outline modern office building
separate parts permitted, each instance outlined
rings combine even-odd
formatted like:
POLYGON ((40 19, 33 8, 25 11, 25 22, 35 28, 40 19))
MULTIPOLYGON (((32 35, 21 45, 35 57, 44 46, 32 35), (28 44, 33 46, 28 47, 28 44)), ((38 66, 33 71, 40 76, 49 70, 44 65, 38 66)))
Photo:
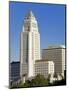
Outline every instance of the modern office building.
POLYGON ((17 81, 20 77, 20 62, 16 61, 18 62, 14 62, 10 63, 10 72, 11 70, 10 75, 10 82, 12 82, 17 81))
POLYGON ((62 74, 64 77, 65 64, 65 46, 61 45, 59 46, 50 46, 47 48, 42 50, 42 59, 44 59, 49 60, 54 62, 54 69, 56 74, 62 74))
POLYGON ((21 47, 20 51, 21 49, 20 53, 21 51, 20 65, 20 74, 21 78, 25 73, 27 77, 31 77, 35 75, 35 69, 34 65, 36 60, 40 60, 41 56, 40 55, 40 35, 38 31, 38 24, 36 19, 33 13, 31 12, 33 11, 29 11, 27 15, 26 15, 24 19, 24 23, 22 28, 21 37, 21 47))
POLYGON ((45 78, 48 78, 49 75, 52 75, 53 77, 54 73, 54 62, 52 61, 41 60, 37 60, 35 63, 35 75, 40 74, 40 75, 44 75, 45 78))

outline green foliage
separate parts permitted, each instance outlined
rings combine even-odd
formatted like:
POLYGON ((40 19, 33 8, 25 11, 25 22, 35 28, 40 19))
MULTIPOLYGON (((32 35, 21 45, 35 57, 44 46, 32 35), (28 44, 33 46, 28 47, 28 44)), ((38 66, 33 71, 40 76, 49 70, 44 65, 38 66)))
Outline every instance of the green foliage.
POLYGON ((48 84, 48 80, 43 77, 45 76, 38 74, 35 78, 30 81, 28 79, 24 84, 21 82, 18 84, 13 86, 12 88, 20 88, 31 87, 35 87, 40 86, 38 87, 43 86, 47 86, 48 84))
POLYGON ((51 74, 49 74, 47 79, 48 81, 49 83, 50 81, 51 74))
POLYGON ((55 72, 54 77, 55 78, 57 78, 57 74, 55 72))
POLYGON ((43 77, 45 76, 38 74, 35 78, 31 80, 31 85, 29 86, 47 86, 48 84, 48 80, 43 77))
MULTIPOLYGON (((21 88, 34 87, 39 87, 48 86, 52 86, 65 85, 66 83, 66 78, 59 81, 54 81, 54 83, 50 84, 52 83, 48 83, 50 82, 50 78, 51 74, 50 76, 49 74, 47 79, 42 75, 38 74, 35 78, 30 81, 30 80, 25 81, 25 83, 21 82, 20 82, 17 84, 12 86, 12 88, 21 88)), ((55 76, 56 78, 56 73, 55 76)))

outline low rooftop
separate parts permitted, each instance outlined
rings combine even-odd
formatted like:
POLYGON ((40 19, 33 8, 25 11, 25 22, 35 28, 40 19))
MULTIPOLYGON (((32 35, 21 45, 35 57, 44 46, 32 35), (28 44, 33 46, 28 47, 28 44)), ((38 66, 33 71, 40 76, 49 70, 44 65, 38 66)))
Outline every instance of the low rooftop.
POLYGON ((55 45, 51 46, 47 46, 49 47, 42 50, 49 49, 63 49, 61 48, 65 49, 65 45, 55 45))

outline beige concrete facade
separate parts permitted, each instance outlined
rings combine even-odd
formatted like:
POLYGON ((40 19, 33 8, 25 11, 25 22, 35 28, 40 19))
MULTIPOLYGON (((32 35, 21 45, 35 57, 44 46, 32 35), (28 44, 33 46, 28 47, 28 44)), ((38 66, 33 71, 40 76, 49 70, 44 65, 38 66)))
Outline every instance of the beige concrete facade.
POLYGON ((45 78, 48 78, 49 73, 50 75, 54 75, 54 62, 52 61, 40 60, 38 61, 36 61, 35 64, 35 75, 40 74, 40 75, 44 75, 45 78))
POLYGON ((42 59, 46 59, 54 62, 55 65, 54 66, 55 73, 60 74, 61 73, 64 77, 65 64, 65 47, 61 45, 59 46, 51 46, 47 48, 42 50, 42 59))
POLYGON ((23 29, 21 33, 21 49, 20 53, 21 51, 20 55, 21 53, 20 67, 20 76, 22 76, 25 72, 29 78, 30 77, 31 77, 35 75, 35 71, 34 73, 35 69, 34 65, 35 61, 35 60, 39 60, 41 58, 40 53, 40 35, 38 31, 38 24, 36 19, 32 12, 33 11, 29 11, 27 15, 25 16, 24 21, 23 29), (27 70, 25 70, 26 67, 27 70))

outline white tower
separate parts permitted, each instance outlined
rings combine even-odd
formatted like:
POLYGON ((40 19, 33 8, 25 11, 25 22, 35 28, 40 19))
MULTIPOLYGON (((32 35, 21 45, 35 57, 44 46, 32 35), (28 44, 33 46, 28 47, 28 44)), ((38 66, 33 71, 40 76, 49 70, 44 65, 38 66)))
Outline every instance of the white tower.
POLYGON ((20 67, 20 74, 21 76, 25 74, 28 76, 26 77, 31 77, 35 75, 35 67, 34 69, 35 60, 40 60, 40 35, 38 31, 38 26, 37 21, 35 17, 32 12, 33 11, 29 11, 29 12, 25 18, 24 17, 24 22, 23 29, 21 33, 21 59, 20 64, 21 62, 20 67))

